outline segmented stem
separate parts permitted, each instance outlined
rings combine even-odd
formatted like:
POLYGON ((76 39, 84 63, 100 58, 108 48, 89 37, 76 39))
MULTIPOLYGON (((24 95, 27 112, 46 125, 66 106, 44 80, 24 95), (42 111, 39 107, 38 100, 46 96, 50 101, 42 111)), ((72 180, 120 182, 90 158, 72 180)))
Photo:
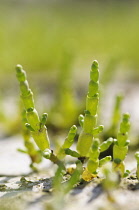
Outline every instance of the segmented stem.
POLYGON ((91 146, 92 145, 94 136, 93 135, 93 131, 96 127, 97 119, 97 111, 99 99, 99 71, 98 62, 96 61, 94 61, 91 68, 90 75, 90 80, 88 89, 88 93, 86 99, 86 109, 84 118, 82 115, 79 117, 79 121, 82 126, 82 130, 79 136, 77 146, 77 150, 81 156, 86 156, 88 153, 91 146))
POLYGON ((34 103, 33 94, 30 88, 26 77, 26 73, 23 69, 21 65, 17 65, 16 68, 16 75, 20 85, 21 97, 22 100, 26 111, 26 116, 28 123, 26 126, 31 132, 32 135, 37 145, 41 151, 43 151, 48 148, 50 147, 49 139, 48 136, 47 129, 45 125, 46 119, 46 114, 43 114, 43 116, 41 120, 39 118, 37 110, 35 108, 34 103))
POLYGON ((114 169, 119 172, 121 176, 124 176, 125 168, 124 160, 128 151, 128 145, 130 141, 128 139, 128 133, 130 128, 130 124, 129 120, 130 116, 128 113, 124 113, 126 114, 123 114, 122 122, 120 124, 120 128, 118 133, 117 138, 114 142, 113 153, 113 162, 114 160, 113 165, 114 169))

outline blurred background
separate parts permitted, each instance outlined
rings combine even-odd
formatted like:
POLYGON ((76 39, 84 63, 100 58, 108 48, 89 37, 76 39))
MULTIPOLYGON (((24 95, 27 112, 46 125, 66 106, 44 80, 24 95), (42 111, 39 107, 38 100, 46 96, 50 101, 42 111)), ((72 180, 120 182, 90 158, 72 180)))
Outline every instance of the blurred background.
POLYGON ((20 131, 20 112, 21 112, 19 96, 19 90, 15 75, 15 65, 19 63, 23 66, 27 73, 30 86, 35 95, 36 107, 41 115, 44 111, 49 113, 48 125, 56 132, 62 129, 68 128, 73 124, 77 123, 78 113, 83 113, 91 63, 95 59, 99 60, 101 79, 101 97, 102 95, 100 114, 101 123, 109 127, 109 122, 112 115, 112 110, 115 102, 115 96, 120 93, 124 95, 123 104, 121 108, 121 112, 129 111, 132 114, 131 119, 135 124, 132 129, 138 131, 139 115, 139 94, 138 96, 139 88, 138 82, 139 78, 139 2, 134 0, 130 1, 124 0, 91 0, 69 0, 65 1, 59 0, 1 0, 0 3, 0 107, 1 137, 14 134, 20 131))

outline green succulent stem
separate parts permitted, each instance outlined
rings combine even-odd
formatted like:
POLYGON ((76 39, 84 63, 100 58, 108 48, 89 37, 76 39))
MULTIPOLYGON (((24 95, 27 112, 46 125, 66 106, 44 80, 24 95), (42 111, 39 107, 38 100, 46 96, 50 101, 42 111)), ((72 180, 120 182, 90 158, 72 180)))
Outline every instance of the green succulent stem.
POLYGON ((80 113, 78 120, 79 118, 79 123, 82 128, 83 126, 84 120, 84 116, 81 114, 80 113))
POLYGON ((94 139, 92 146, 92 148, 90 150, 89 155, 89 159, 87 163, 87 169, 90 173, 95 174, 97 174, 98 168, 105 164, 106 163, 111 160, 111 156, 107 156, 104 158, 100 160, 99 159, 100 151, 101 151, 100 147, 100 143, 98 139, 94 139))
POLYGON ((108 132, 110 136, 111 136, 115 138, 117 133, 118 126, 119 120, 120 122, 121 112, 121 106, 123 98, 123 96, 121 95, 117 95, 115 99, 115 101, 113 113, 111 121, 111 125, 108 132))
POLYGON ((100 149, 99 144, 100 144, 98 139, 94 139, 92 146, 92 148, 90 150, 89 155, 89 159, 87 163, 87 170, 93 174, 93 173, 97 173, 97 170, 99 166, 99 161, 100 149))
POLYGON ((91 68, 90 75, 90 80, 88 89, 88 93, 86 99, 86 105, 85 116, 80 115, 79 120, 80 125, 81 123, 82 129, 82 130, 79 136, 77 144, 77 150, 81 157, 82 156, 87 156, 88 153, 91 146, 93 142, 94 134, 93 136, 93 131, 96 127, 97 121, 97 111, 99 99, 99 68, 98 63, 97 61, 93 61, 91 68))
POLYGON ((77 152, 72 150, 68 148, 65 149, 65 153, 66 155, 70 155, 70 156, 79 158, 80 156, 78 152, 77 154, 77 152))
POLYGON ((20 150, 20 152, 28 154, 31 160, 31 162, 30 167, 34 170, 36 171, 38 169, 33 165, 36 163, 40 163, 42 159, 42 158, 41 154, 39 150, 36 150, 34 143, 33 143, 30 138, 31 136, 31 132, 29 132, 33 129, 31 127, 27 122, 26 116, 26 112, 27 111, 23 110, 22 115, 22 125, 23 123, 22 128, 23 128, 22 131, 23 136, 24 140, 24 143, 26 150, 18 149, 19 152, 20 150))
POLYGON ((37 110, 35 108, 34 103, 33 94, 30 88, 27 80, 26 73, 23 69, 21 65, 17 65, 16 68, 16 75, 19 82, 21 95, 21 98, 23 102, 26 113, 27 122, 26 126, 30 131, 37 145, 41 151, 43 151, 48 148, 50 148, 49 138, 48 136, 47 129, 45 125, 47 114, 43 114, 42 118, 40 121, 37 110))
POLYGON ((74 142, 74 140, 77 130, 77 128, 74 124, 70 129, 70 130, 67 137, 66 138, 63 145, 62 146, 63 149, 68 148, 70 148, 74 142))
POLYGON ((108 162, 111 161, 112 157, 111 156, 107 156, 99 160, 99 167, 101 167, 108 162))
MULTIPOLYGON (((65 151, 67 150, 65 149, 69 149, 72 145, 74 143, 74 139, 77 131, 77 128, 74 124, 70 129, 68 134, 63 144, 60 148, 57 155, 59 159, 63 159, 66 155, 65 151)), ((68 155, 70 155, 69 153, 68 155)))
POLYGON ((113 142, 113 138, 109 137, 111 138, 109 138, 100 145, 100 152, 103 152, 108 149, 113 142))
POLYGON ((119 172, 122 177, 124 176, 125 170, 124 160, 128 151, 128 145, 130 141, 128 139, 128 133, 130 128, 130 124, 129 120, 130 116, 128 113, 124 113, 126 114, 123 114, 122 121, 120 124, 120 128, 117 135, 117 139, 114 140, 113 155, 113 159, 114 161, 113 166, 115 169, 115 170, 119 172))

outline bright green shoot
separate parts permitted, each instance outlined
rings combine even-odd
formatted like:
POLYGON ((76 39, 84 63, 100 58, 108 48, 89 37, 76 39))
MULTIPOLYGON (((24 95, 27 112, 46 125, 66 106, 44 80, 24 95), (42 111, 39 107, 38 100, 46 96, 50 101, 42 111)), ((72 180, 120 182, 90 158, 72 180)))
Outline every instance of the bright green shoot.
MULTIPOLYGON (((59 157, 57 158, 63 159, 66 155, 66 153, 65 153, 67 149, 69 149, 72 145, 74 143, 74 139, 77 131, 77 128, 74 124, 70 129, 70 130, 67 137, 66 138, 63 144, 58 152, 57 156, 59 157)), ((70 154, 72 157, 71 153, 70 154)))
POLYGON ((23 70, 22 66, 18 65, 16 67, 16 75, 20 85, 21 97, 21 98, 23 102, 26 113, 26 117, 28 124, 27 122, 26 126, 30 131, 37 145, 42 152, 50 148, 49 138, 48 136, 47 129, 45 125, 47 117, 47 114, 44 113, 40 121, 36 108, 35 110, 35 108, 33 96, 33 94, 30 88, 27 80, 25 71, 23 70))
POLYGON ((89 158, 87 162, 87 166, 85 170, 84 169, 83 178, 84 180, 89 181, 94 177, 97 176, 99 167, 101 167, 108 162, 111 161, 111 156, 107 156, 102 159, 99 159, 100 153, 103 147, 103 151, 107 150, 112 143, 113 143, 113 139, 112 138, 105 141, 105 145, 104 143, 100 144, 99 139, 94 139, 92 146, 89 153, 89 158))
POLYGON ((117 133, 118 127, 119 122, 121 117, 121 108, 123 97, 122 95, 117 95, 115 99, 115 101, 113 113, 111 121, 111 125, 108 131, 108 135, 113 137, 114 138, 115 138, 117 133))
MULTIPOLYGON (((93 132, 95 128, 96 130, 97 118, 97 111, 99 99, 99 69, 98 62, 96 61, 94 61, 91 68, 90 75, 90 79, 86 101, 86 105, 85 116, 81 115, 80 114, 79 121, 80 125, 82 126, 82 130, 79 136, 78 142, 77 145, 77 150, 81 156, 87 156, 89 152, 91 146, 93 142, 94 137, 93 132)), ((99 128, 96 133, 98 132, 99 134, 99 128)), ((101 131, 103 130, 101 126, 101 131)))
POLYGON ((37 162, 37 164, 41 162, 42 158, 42 156, 40 150, 36 150, 34 143, 31 141, 30 136, 31 138, 30 131, 25 125, 26 123, 27 125, 26 112, 27 111, 23 110, 22 115, 22 120, 23 124, 22 122, 23 126, 22 124, 22 130, 24 141, 24 143, 26 150, 18 149, 19 152, 20 150, 20 152, 28 154, 31 160, 31 162, 30 167, 35 171, 37 171, 37 169, 35 165, 37 162))
POLYGON ((122 177, 124 176, 125 171, 125 167, 124 160, 128 151, 128 145, 130 142, 128 139, 128 133, 130 128, 130 124, 129 120, 130 116, 128 113, 124 113, 126 114, 123 114, 122 122, 121 122, 119 131, 117 136, 117 140, 116 138, 114 142, 113 153, 113 166, 115 170, 119 172, 122 177))
POLYGON ((72 126, 66 139, 59 152, 57 156, 54 155, 52 150, 50 148, 50 144, 47 130, 46 125, 46 123, 48 115, 47 113, 44 113, 40 119, 37 111, 35 108, 33 96, 33 94, 30 88, 27 80, 25 71, 23 70, 22 66, 18 65, 16 67, 16 73, 18 81, 19 81, 21 94, 21 98, 23 102, 25 110, 27 122, 25 123, 26 127, 30 132, 32 136, 40 150, 42 155, 47 159, 50 159, 53 163, 60 164, 61 162, 60 160, 64 158, 66 154, 64 149, 71 148, 69 147, 73 144, 77 129, 75 125, 72 126))

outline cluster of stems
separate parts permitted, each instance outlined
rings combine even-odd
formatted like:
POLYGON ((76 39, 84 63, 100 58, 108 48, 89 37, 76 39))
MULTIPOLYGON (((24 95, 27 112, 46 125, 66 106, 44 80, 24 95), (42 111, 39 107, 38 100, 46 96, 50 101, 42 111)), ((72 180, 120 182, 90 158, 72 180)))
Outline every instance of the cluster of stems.
MULTIPOLYGON (((39 116, 34 104, 33 94, 30 88, 27 80, 25 71, 23 70, 22 66, 18 65, 16 66, 17 78, 20 84, 21 98, 23 102, 25 110, 24 120, 26 127, 31 134, 40 150, 40 154, 44 157, 59 165, 64 169, 65 169, 64 161, 63 161, 66 155, 72 156, 76 158, 83 163, 86 161, 86 167, 82 175, 82 178, 87 181, 90 180, 90 176, 96 176, 98 172, 98 168, 105 164, 107 162, 111 160, 111 156, 107 156, 102 159, 99 159, 101 153, 108 149, 113 142, 113 138, 109 138, 109 139, 100 144, 98 137, 98 134, 104 130, 102 125, 97 126, 97 112, 99 100, 99 69, 98 62, 94 61, 92 64, 90 74, 90 79, 87 97, 86 98, 86 106, 85 115, 79 115, 79 122, 82 129, 79 135, 77 145, 76 147, 77 151, 73 151, 73 150, 69 148, 73 145, 75 136, 78 128, 74 125, 70 128, 69 132, 64 142, 56 154, 54 155, 53 151, 50 148, 50 144, 46 126, 47 114, 48 113, 44 113, 41 118, 39 116)), ((114 168, 119 170, 123 176, 124 170, 124 159, 128 149, 129 140, 127 140, 128 136, 128 132, 130 127, 129 118, 129 114, 124 114, 123 119, 120 125, 120 129, 117 138, 114 143, 113 153, 114 161, 114 168)), ((38 151, 35 150, 34 145, 30 142, 29 137, 30 134, 26 131, 24 133, 25 145, 28 153, 33 163, 38 162, 38 151)))
POLYGON ((113 142, 113 140, 114 139, 110 138, 104 142, 100 144, 99 139, 95 138, 93 142, 92 146, 89 152, 89 157, 87 162, 87 166, 83 173, 82 178, 87 181, 91 181, 89 180, 96 176, 97 176, 99 167, 101 167, 112 159, 111 156, 107 156, 101 159, 99 159, 100 153, 108 149, 113 142))
MULTIPOLYGON (((66 154, 64 149, 68 149, 73 144, 75 135, 76 135, 77 128, 74 124, 71 128, 66 139, 58 152, 57 156, 53 154, 53 152, 50 148, 50 144, 47 130, 46 126, 46 122, 48 114, 44 113, 40 119, 37 111, 35 108, 34 103, 33 94, 29 86, 26 76, 26 74, 21 65, 17 65, 16 68, 16 73, 18 81, 19 81, 21 94, 21 98, 23 102, 25 110, 25 114, 24 119, 28 120, 25 124, 27 129, 28 129, 36 143, 40 150, 42 155, 47 159, 50 159, 53 163, 60 164, 62 164, 60 160, 64 158, 66 154)), ((27 136, 28 132, 26 132, 26 138, 24 135, 26 146, 26 147, 29 151, 28 152, 29 155, 32 159, 32 152, 35 152, 35 149, 33 149, 33 145, 29 141, 29 136, 27 136)))
MULTIPOLYGON (((98 62, 94 61, 91 67, 90 76, 89 88, 88 93, 86 99, 86 106, 85 115, 79 115, 79 122, 82 128, 82 130, 79 136, 77 144, 77 151, 70 150, 70 148, 74 142, 74 139, 78 128, 74 124, 71 128, 63 144, 60 148, 56 155, 54 155, 52 149, 51 151, 50 146, 46 125, 47 114, 45 112, 40 119, 37 111, 35 108, 34 103, 33 94, 30 88, 27 80, 25 71, 23 70, 22 66, 18 65, 16 66, 17 78, 20 84, 21 98, 23 102, 25 110, 25 115, 24 119, 28 120, 26 121, 26 127, 30 132, 40 150, 42 155, 46 158, 51 160, 53 162, 61 165, 65 169, 63 162, 62 162, 66 155, 69 155, 77 158, 82 161, 86 159, 87 161, 87 166, 85 171, 83 177, 86 177, 86 173, 93 174, 97 174, 98 167, 102 166, 106 162, 111 160, 111 156, 107 156, 99 161, 100 152, 106 151, 113 141, 113 139, 111 138, 101 144, 97 138, 98 134, 103 131, 103 126, 101 125, 97 127, 97 113, 99 98, 99 71, 98 62)), ((25 144, 33 163, 33 155, 32 157, 33 151, 36 156, 34 147, 26 136, 25 144)), ((84 179, 88 180, 88 177, 84 179)))
POLYGON ((124 160, 128 151, 128 146, 130 142, 128 139, 128 133, 130 128, 130 124, 129 120, 130 116, 128 113, 124 113, 126 114, 123 114, 122 122, 120 123, 120 127, 117 137, 118 138, 114 140, 113 155, 113 167, 123 178, 125 171, 125 167, 124 160))

